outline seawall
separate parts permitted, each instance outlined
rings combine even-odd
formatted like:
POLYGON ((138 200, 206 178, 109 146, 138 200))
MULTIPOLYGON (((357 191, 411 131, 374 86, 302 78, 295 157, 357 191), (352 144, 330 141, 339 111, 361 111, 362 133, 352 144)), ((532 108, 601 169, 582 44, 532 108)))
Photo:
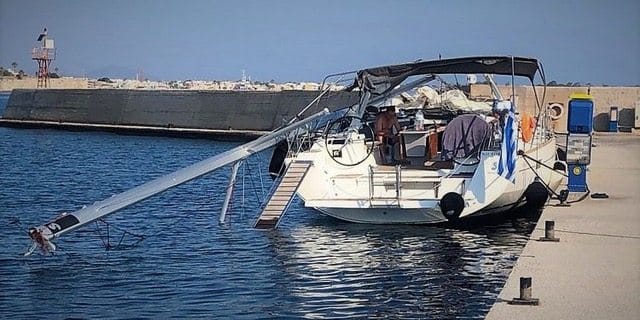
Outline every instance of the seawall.
MULTIPOLYGON (((563 111, 560 117, 554 124, 556 132, 566 132, 567 128, 566 124, 568 120, 568 104, 571 94, 578 93, 586 93, 590 92, 594 101, 594 131, 609 131, 609 112, 611 107, 618 107, 618 123, 620 131, 629 131, 634 127, 635 111, 636 103, 640 104, 640 87, 560 87, 548 86, 546 89, 545 99, 546 105, 557 103, 563 107, 563 111)), ((536 95, 531 86, 515 86, 516 103, 520 110, 528 111, 531 114, 537 114, 536 101, 536 95)), ((488 85, 481 84, 471 85, 471 96, 478 97, 491 97, 491 90, 488 85)), ((512 96, 511 86, 498 86, 503 96, 508 97, 512 96)), ((542 86, 537 86, 538 99, 542 99, 542 86)))
MULTIPOLYGON (((37 88, 37 78, 33 77, 26 77, 22 79, 17 79, 14 77, 0 77, 0 92, 10 92, 15 89, 30 89, 37 88)), ((49 81, 48 88, 55 89, 87 89, 89 81, 85 78, 80 78, 64 77, 62 78, 50 78, 49 81)))
MULTIPOLYGON (((160 91, 110 89, 100 90, 70 89, 66 90, 52 89, 38 90, 13 90, 1 119, 0 124, 15 126, 38 126, 38 122, 48 127, 58 124, 66 128, 71 123, 82 129, 83 124, 89 125, 85 129, 105 128, 148 127, 152 128, 212 130, 217 132, 238 131, 267 132, 275 129, 293 117, 303 108, 319 95, 319 91, 281 91, 277 92, 247 91, 188 91, 182 90, 160 91)), ((325 108, 333 110, 351 105, 358 101, 358 94, 351 92, 329 92, 310 108, 304 115, 312 114, 325 108)))

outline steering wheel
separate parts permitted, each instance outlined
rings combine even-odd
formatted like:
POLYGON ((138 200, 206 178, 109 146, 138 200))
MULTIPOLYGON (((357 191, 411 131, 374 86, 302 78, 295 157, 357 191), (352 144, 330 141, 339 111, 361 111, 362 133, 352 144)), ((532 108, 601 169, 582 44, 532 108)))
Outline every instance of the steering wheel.
MULTIPOLYGON (((349 137, 348 132, 356 130, 350 126, 354 121, 358 121, 363 124, 361 128, 365 130, 365 137, 368 136, 374 137, 374 133, 370 126, 364 125, 366 122, 362 118, 354 116, 344 116, 329 123, 324 134, 325 148, 330 158, 337 163, 344 166, 355 166, 360 164, 366 160, 373 152, 374 146, 369 147, 365 156, 354 163, 346 163, 337 159, 342 157, 342 149, 344 149, 347 144, 351 143, 351 139, 349 137), (344 133, 344 141, 342 145, 339 149, 334 149, 330 150, 328 140, 329 142, 329 135, 334 135, 344 133)), ((333 137, 332 141, 340 140, 333 137)))

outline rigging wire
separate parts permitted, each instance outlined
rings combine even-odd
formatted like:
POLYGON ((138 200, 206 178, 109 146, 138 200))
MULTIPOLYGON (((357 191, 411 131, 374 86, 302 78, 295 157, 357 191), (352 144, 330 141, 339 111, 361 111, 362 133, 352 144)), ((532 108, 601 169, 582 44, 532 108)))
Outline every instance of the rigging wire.
MULTIPOLYGON (((103 220, 104 219, 99 219, 99 221, 104 223, 107 227, 107 234, 105 238, 100 231, 100 227, 98 225, 98 220, 95 221, 96 227, 93 231, 98 233, 99 238, 102 242, 103 246, 106 250, 117 249, 121 247, 125 237, 128 234, 135 237, 138 237, 138 241, 132 245, 127 247, 135 247, 141 242, 146 239, 146 236, 137 234, 118 227, 113 226, 109 223, 103 220), (123 233, 119 240, 117 245, 113 246, 110 243, 110 234, 109 227, 119 231, 122 231, 123 233)), ((86 263, 89 263, 80 257, 66 250, 57 242, 55 251, 50 252, 51 255, 55 255, 55 252, 61 252, 70 257, 78 259, 86 263)), ((8 225, 15 225, 20 232, 29 235, 29 233, 24 226, 18 217, 10 217, 10 222, 9 220, 8 225)))
POLYGON ((129 247, 134 247, 146 239, 146 236, 144 235, 134 233, 122 228, 117 227, 108 222, 101 218, 95 221, 95 230, 98 234, 98 235, 106 250, 117 249, 121 247, 126 235, 130 235, 138 239, 137 241, 129 247), (110 229, 112 228, 123 233, 120 238, 117 245, 113 246, 110 241, 111 236, 110 229), (106 236, 103 236, 100 226, 99 222, 102 222, 106 227, 106 236))
POLYGON ((264 187, 263 174, 262 167, 260 164, 264 163, 263 160, 261 153, 256 155, 257 159, 258 167, 258 173, 260 184, 260 191, 262 198, 264 195, 264 187))
MULTIPOLYGON (((256 179, 249 179, 249 180, 251 184, 250 188, 253 190, 253 195, 258 203, 261 203, 261 199, 264 199, 264 190, 261 184, 260 189, 259 189, 255 180, 256 179)), ((251 164, 247 162, 247 169, 249 176, 254 176, 253 170, 251 164)), ((258 175, 262 176, 262 172, 260 168, 260 163, 259 161, 257 165, 258 167, 258 175)), ((243 175, 243 182, 245 178, 243 175)), ((262 177, 259 179, 262 180, 262 177)))
MULTIPOLYGON (((174 229, 164 228, 163 230, 149 234, 141 234, 132 232, 124 228, 118 227, 102 218, 97 220, 96 221, 96 230, 93 231, 98 232, 101 240, 106 249, 109 250, 111 246, 109 240, 110 233, 109 229, 113 229, 119 231, 123 233, 116 248, 120 246, 124 240, 124 238, 127 234, 137 239, 137 241, 133 244, 125 247, 131 248, 135 247, 139 245, 146 240, 159 237, 164 235, 171 230, 172 231, 174 229), (106 225, 107 229, 107 236, 106 240, 104 240, 99 227, 98 222, 99 221, 106 225)), ((188 218, 192 217, 192 215, 181 215, 181 216, 168 222, 169 225, 175 226, 179 226, 182 221, 188 218)), ((201 203, 193 208, 193 212, 198 212, 210 203, 201 203)), ((232 203, 229 204, 229 210, 233 209, 232 203)))
MULTIPOLYGON (((539 120, 543 110, 543 104, 546 98, 546 91, 547 87, 546 82, 546 77, 543 66, 542 62, 538 61, 539 69, 539 74, 542 82, 543 88, 542 100, 539 98, 536 87, 535 82, 532 80, 531 82, 536 103, 537 112, 536 119, 539 120)), ((533 134, 534 138, 538 127, 537 124, 534 128, 533 134)), ((546 118, 543 120, 545 121, 544 125, 546 125, 546 118)), ((533 139, 531 143, 533 145, 533 139)))
POLYGON ((242 198, 241 209, 242 207, 241 214, 241 219, 243 219, 246 208, 245 199, 245 187, 246 169, 248 165, 249 159, 246 159, 248 160, 244 162, 242 168, 242 198))

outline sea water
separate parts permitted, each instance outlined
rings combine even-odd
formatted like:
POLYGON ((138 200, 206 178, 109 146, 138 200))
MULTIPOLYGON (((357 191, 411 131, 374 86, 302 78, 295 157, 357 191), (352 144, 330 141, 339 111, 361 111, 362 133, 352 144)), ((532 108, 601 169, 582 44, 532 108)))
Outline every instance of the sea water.
MULTIPOLYGON (((257 231, 252 228, 261 200, 272 183, 266 172, 270 151, 256 155, 242 167, 227 222, 219 225, 218 218, 230 170, 226 167, 113 214, 100 223, 88 225, 57 240, 59 250, 52 256, 22 256, 30 244, 26 228, 43 224, 63 212, 70 212, 231 148, 239 144, 211 140, 121 135, 97 132, 74 132, 45 129, 0 128, 0 318, 92 318, 99 319, 142 318, 219 318, 248 319, 313 317, 318 318, 483 318, 495 300, 535 224, 535 216, 486 221, 464 227, 438 226, 380 226, 348 223, 324 216, 295 200, 277 231, 257 231)), ((0 111, 8 99, 0 95, 0 111)))

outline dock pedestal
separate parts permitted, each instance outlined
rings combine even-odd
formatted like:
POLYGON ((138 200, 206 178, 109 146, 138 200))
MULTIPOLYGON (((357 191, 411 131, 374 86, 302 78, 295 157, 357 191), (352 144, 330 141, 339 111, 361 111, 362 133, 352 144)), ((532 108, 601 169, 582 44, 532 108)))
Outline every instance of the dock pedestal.
POLYGON ((552 220, 549 220, 545 221, 545 236, 538 239, 538 241, 547 242, 559 242, 560 240, 561 239, 555 237, 554 234, 554 230, 555 222, 552 220))
POLYGON ((517 305, 535 305, 535 306, 539 305, 539 299, 535 298, 532 298, 532 277, 520 277, 520 297, 507 302, 508 304, 517 305))

